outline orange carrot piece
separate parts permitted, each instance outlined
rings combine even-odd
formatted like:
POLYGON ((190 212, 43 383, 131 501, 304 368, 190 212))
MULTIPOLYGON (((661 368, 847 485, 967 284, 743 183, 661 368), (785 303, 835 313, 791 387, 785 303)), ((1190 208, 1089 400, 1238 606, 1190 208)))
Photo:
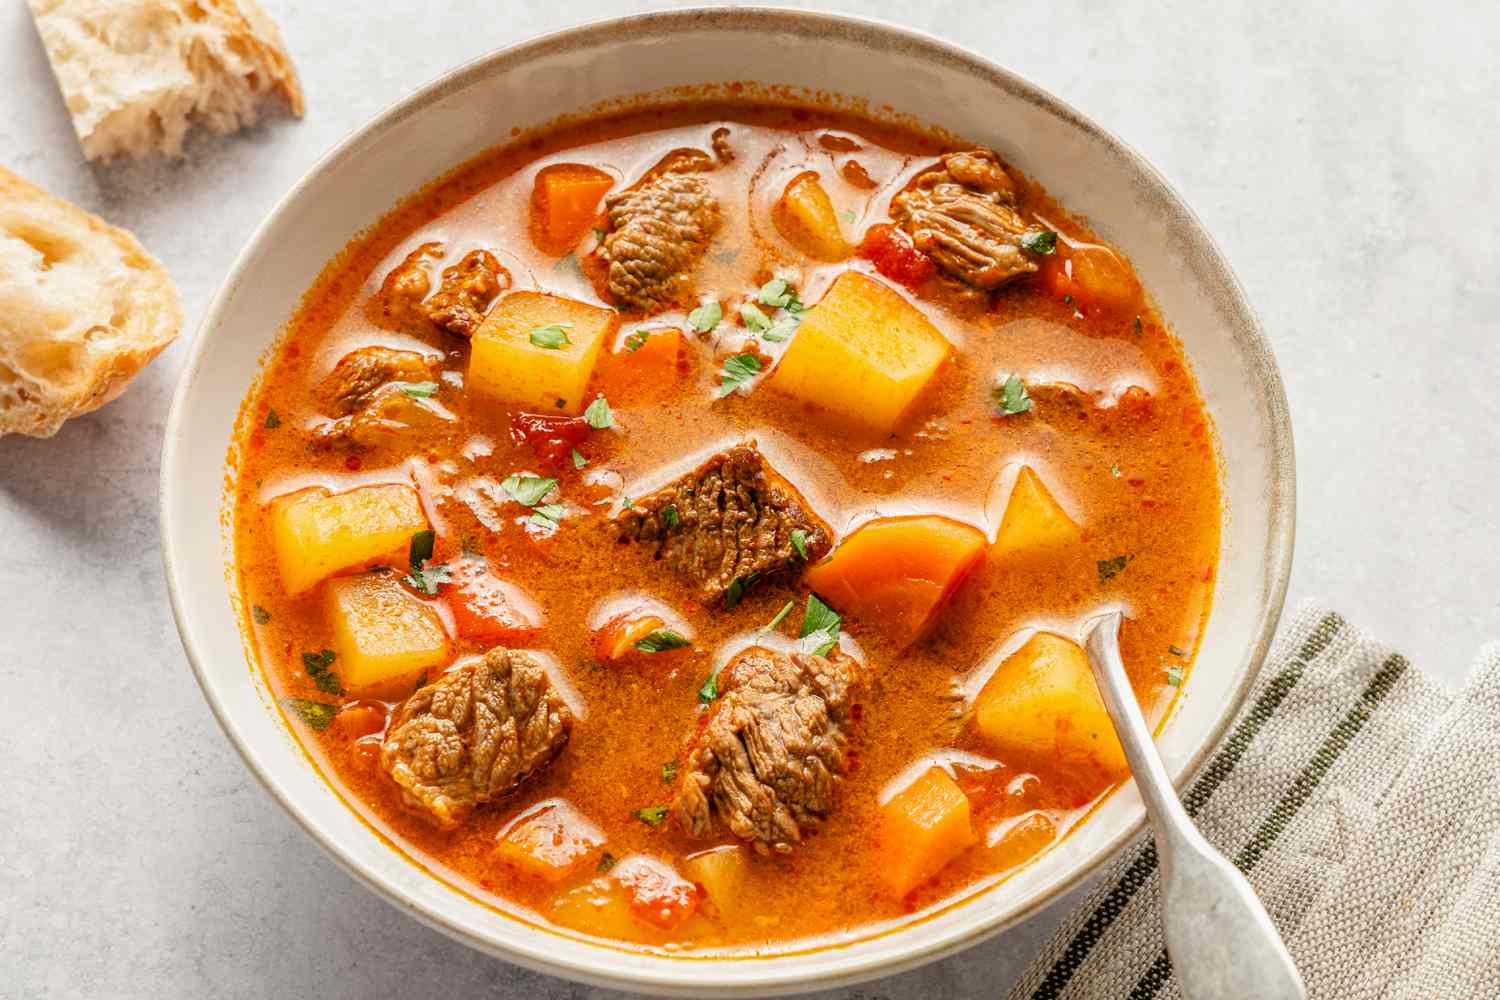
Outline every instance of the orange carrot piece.
POLYGON ((983 533, 974 527, 936 514, 885 519, 867 523, 848 536, 827 560, 809 569, 804 581, 834 607, 872 625, 903 646, 916 641, 929 628, 943 605, 980 560, 988 543, 983 533))
POLYGON ((1139 287, 1129 266, 1113 251, 1104 245, 1067 242, 1059 237, 1055 253, 1044 258, 1041 267, 1041 277, 1051 292, 1085 312, 1097 311, 1121 314, 1140 309, 1139 287))
POLYGON ((878 834, 877 872, 894 897, 902 898, 935 875, 977 841, 972 827, 969 802, 953 779, 942 768, 932 767, 881 807, 878 834))
POLYGON ((522 874, 550 883, 559 882, 597 860, 606 840, 601 830, 564 800, 557 799, 547 802, 518 818, 498 835, 493 857, 522 874))
POLYGON ((550 255, 562 255, 573 249, 599 218, 599 202, 615 182, 607 172, 583 164, 563 163, 547 167, 538 172, 534 184, 531 207, 532 235, 539 249, 550 255))
POLYGON ((624 337, 620 345, 606 362, 603 377, 604 388, 607 395, 641 399, 664 395, 672 390, 682 372, 684 338, 681 330, 670 327, 636 328, 624 337))
POLYGON ((626 890, 628 908, 636 918, 666 930, 674 929, 695 912, 702 900, 702 893, 696 885, 680 876, 669 864, 647 856, 634 856, 617 863, 610 876, 626 890))
POLYGON ((535 637, 541 626, 541 613, 535 604, 520 588, 499 579, 491 572, 485 559, 462 559, 453 564, 449 585, 444 588, 459 636, 481 641, 513 644, 528 641, 535 637))

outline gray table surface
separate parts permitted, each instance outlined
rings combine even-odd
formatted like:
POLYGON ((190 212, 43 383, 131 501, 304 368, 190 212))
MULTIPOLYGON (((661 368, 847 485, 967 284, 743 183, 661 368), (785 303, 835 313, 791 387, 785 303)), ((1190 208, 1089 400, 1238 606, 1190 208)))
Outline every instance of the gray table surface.
MULTIPOLYGON (((606 996, 481 956, 406 918, 341 872, 258 787, 212 719, 184 660, 164 594, 156 521, 158 452, 169 396, 197 321, 235 253, 264 213, 320 154, 357 124, 453 64, 524 37, 580 20, 665 4, 469 2, 424 6, 375 0, 352 7, 302 0, 263 0, 281 24, 308 96, 305 121, 275 120, 236 137, 195 136, 186 161, 85 165, 23 4, 0 4, 0 163, 134 231, 169 267, 183 292, 189 328, 120 401, 44 440, 0 438, 0 789, 0 996, 132 996, 606 996)), ((1217 236, 1256 304, 1281 362, 1295 422, 1301 495, 1292 600, 1316 593, 1450 683, 1458 683, 1481 639, 1500 637, 1500 392, 1500 226, 1495 225, 1500 67, 1490 56, 1500 17, 1493 4, 1271 3, 1232 6, 1051 0, 1047 2, 829 3, 823 6, 898 20, 963 43, 1059 94, 1137 147, 1169 176, 1217 236)), ((901 998, 1000 996, 1064 912, 1059 905, 1012 933, 931 967, 836 995, 901 998)))

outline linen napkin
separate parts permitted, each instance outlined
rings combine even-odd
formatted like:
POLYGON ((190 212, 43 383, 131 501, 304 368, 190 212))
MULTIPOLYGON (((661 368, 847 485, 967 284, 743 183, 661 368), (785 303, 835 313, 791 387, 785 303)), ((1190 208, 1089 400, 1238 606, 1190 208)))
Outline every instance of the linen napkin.
MULTIPOLYGON (((1459 1000, 1500 998, 1500 643, 1483 648, 1465 689, 1455 695, 1334 613, 1308 603, 1276 646, 1228 736, 1185 788, 1183 802, 1207 838, 1247 874, 1295 957, 1313 999, 1325 1000, 1459 1000)), ((1070 916, 1010 997, 1014 1000, 1137 1000, 1181 998, 1161 935, 1156 851, 1148 831, 1124 849, 1082 906, 1070 916)))

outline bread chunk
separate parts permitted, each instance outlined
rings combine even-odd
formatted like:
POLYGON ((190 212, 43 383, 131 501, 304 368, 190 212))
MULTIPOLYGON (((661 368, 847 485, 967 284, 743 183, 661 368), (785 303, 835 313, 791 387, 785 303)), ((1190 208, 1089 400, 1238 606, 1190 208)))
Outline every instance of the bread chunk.
POLYGON ((0 435, 15 432, 50 438, 67 418, 93 410, 121 394, 132 377, 176 337, 183 321, 178 291, 164 268, 132 235, 0 168, 0 435))
POLYGON ((278 95, 298 118, 303 114, 303 99, 297 77, 275 24, 253 0, 27 0, 86 158, 105 161, 120 153, 136 158, 154 152, 180 157, 184 134, 194 123, 223 134, 254 123, 263 104, 278 95))

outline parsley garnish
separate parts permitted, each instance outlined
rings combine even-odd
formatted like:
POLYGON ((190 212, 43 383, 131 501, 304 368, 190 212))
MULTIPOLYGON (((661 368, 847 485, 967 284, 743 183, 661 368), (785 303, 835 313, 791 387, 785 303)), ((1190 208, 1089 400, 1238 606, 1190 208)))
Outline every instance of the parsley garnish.
POLYGON ((398 382, 392 383, 399 391, 411 398, 428 398, 436 395, 439 390, 439 383, 435 381, 427 381, 423 382, 398 382))
POLYGON ((795 601, 788 600, 772 619, 763 627, 762 631, 770 631, 775 630, 790 613, 795 606, 795 601))
POLYGON ((1110 469, 1111 475, 1116 478, 1118 478, 1123 474, 1118 464, 1111 464, 1110 469))
POLYGON ((638 350, 645 345, 649 334, 638 329, 625 338, 624 345, 628 353, 632 353, 638 350))
POLYGON ((325 730, 338 712, 337 706, 323 702, 298 698, 283 698, 281 704, 295 712, 312 730, 319 732, 325 730))
POLYGON ((1033 403, 1019 375, 1011 374, 1003 381, 994 386, 991 391, 992 404, 1000 415, 1013 415, 1031 411, 1033 403))
POLYGON ((272 617, 269 612, 260 605, 252 605, 252 618, 255 624, 263 625, 269 623, 272 617))
POLYGON ((502 481, 501 488, 519 503, 527 507, 536 507, 557 485, 557 479, 550 477, 512 474, 502 481))
POLYGON ((790 542, 793 548, 803 560, 808 559, 808 551, 806 541, 806 533, 801 529, 794 529, 790 534, 790 542))
POLYGON ((717 301, 710 301, 703 304, 689 313, 688 320, 698 332, 710 332, 721 322, 723 313, 721 304, 717 301))
POLYGON ((325 693, 340 696, 346 693, 337 675, 332 672, 332 665, 337 655, 329 648, 316 653, 302 652, 302 661, 305 671, 313 680, 317 689, 325 693))
POLYGON ((606 873, 614 867, 618 860, 611 852, 604 852, 601 857, 595 870, 600 873, 606 873))
POLYGON ((767 330, 762 335, 762 339, 771 342, 785 342, 796 329, 800 321, 794 316, 787 316, 779 319, 767 330))
POLYGON ((613 417, 611 409, 605 397, 601 395, 595 398, 584 411, 584 417, 591 428, 598 429, 607 429, 613 426, 613 417))
POLYGON ((1180 687, 1184 676, 1184 669, 1179 666, 1174 666, 1167 669, 1167 683, 1172 686, 1176 687, 1180 687))
POLYGON ((731 582, 724 595, 723 605, 726 610, 731 609, 739 603, 743 596, 745 589, 757 579, 759 573, 751 573, 744 577, 735 577, 731 582))
POLYGON ((718 396, 722 397, 729 395, 741 386, 747 384, 761 369, 760 359, 752 353, 742 353, 725 359, 718 396))
POLYGON ((657 805, 642 808, 634 811, 630 814, 652 827, 657 827, 664 821, 668 811, 668 807, 664 805, 657 805))
POLYGON ((746 302, 739 306, 739 314, 745 326, 755 332, 764 332, 770 329, 772 324, 769 318, 754 303, 746 302))
POLYGON ((677 527, 680 523, 680 517, 675 505, 669 504, 661 510, 660 515, 663 524, 669 529, 677 527))
POLYGON ((533 345, 547 349, 558 350, 572 343, 566 332, 573 328, 572 322, 560 322, 534 328, 529 331, 529 340, 533 345))
POLYGON ((663 784, 669 784, 674 781, 679 769, 679 765, 675 760, 663 763, 661 767, 661 779, 663 784))
POLYGON ((1131 559, 1132 555, 1121 555, 1097 562, 1097 569, 1100 583, 1107 581, 1122 571, 1131 559))
POLYGON ((798 301, 795 289, 791 287, 785 279, 779 278, 773 278, 761 287, 757 294, 757 299, 761 304, 794 312, 802 311, 802 304, 798 301))
POLYGON ((634 505, 632 499, 627 495, 621 495, 621 504, 623 509, 633 509, 634 505))
POLYGON ((431 529, 425 529, 415 533, 411 537, 409 547, 409 563, 414 569, 433 555, 435 540, 435 532, 431 529))
POLYGON ((566 509, 562 504, 541 504, 533 508, 533 513, 529 519, 531 523, 544 528, 556 528, 560 518, 566 514, 566 509))
POLYGON ((635 648, 644 653, 652 654, 664 651, 686 647, 691 645, 690 641, 672 629, 657 629, 635 643, 635 648))
POLYGON ((275 429, 280 426, 281 420, 274 409, 268 409, 264 424, 265 429, 275 429))
POLYGON ((597 227, 591 227, 591 232, 597 242, 602 242, 606 235, 605 231, 600 229, 597 227))
POLYGON ((414 589, 429 596, 436 595, 441 584, 450 582, 452 573, 448 564, 427 561, 420 564, 413 564, 411 572, 404 577, 405 582, 414 589))
POLYGON ((853 225, 857 220, 857 214, 851 210, 843 210, 838 213, 838 217, 846 224, 853 225))
POLYGON ((1020 237, 1020 244, 1022 248, 1032 253, 1043 255, 1051 255, 1056 251, 1057 234, 1051 230, 1030 230, 1020 237))
POLYGON ((704 704, 709 704, 718 697, 718 671, 714 670, 708 676, 698 691, 698 699, 704 704))
POLYGON ((588 463, 587 459, 575 448, 571 449, 572 462, 575 469, 583 469, 588 463))
POLYGON ((814 655, 826 656, 837 644, 842 617, 815 594, 809 594, 803 621, 798 638, 816 638, 818 641, 813 651, 814 655))

